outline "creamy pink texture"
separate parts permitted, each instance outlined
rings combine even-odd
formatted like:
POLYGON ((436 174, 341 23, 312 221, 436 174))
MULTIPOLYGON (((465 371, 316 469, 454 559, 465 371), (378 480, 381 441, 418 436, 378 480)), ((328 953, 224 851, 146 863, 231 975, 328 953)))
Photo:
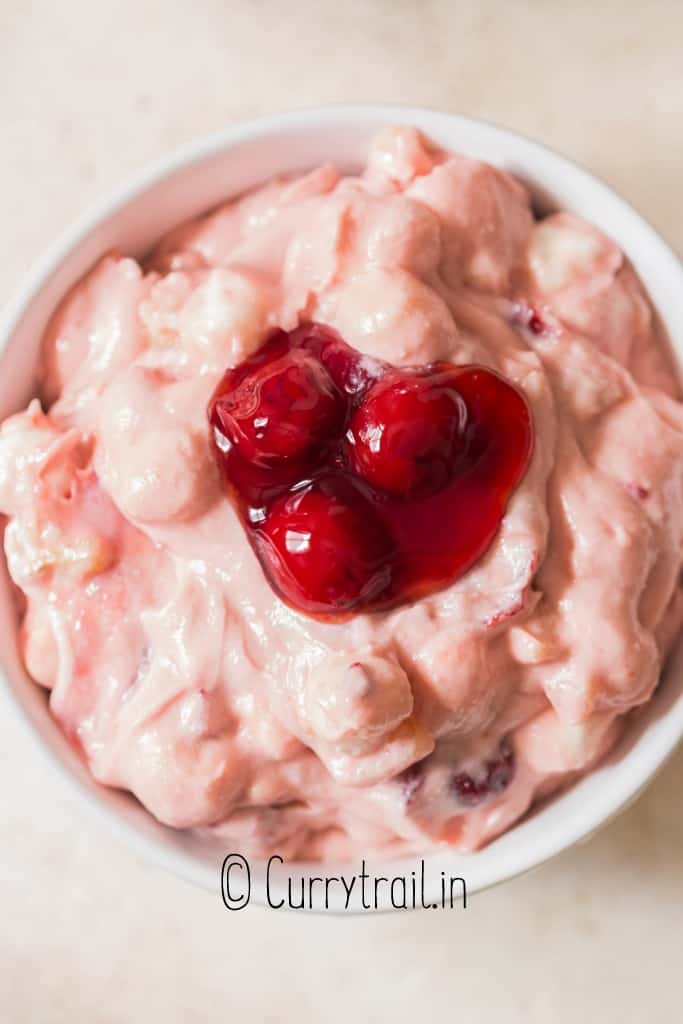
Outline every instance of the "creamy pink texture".
POLYGON ((9 518, 4 542, 11 575, 27 598, 21 637, 27 668, 50 693, 52 711, 102 783, 131 790, 159 819, 176 827, 213 827, 245 851, 317 858, 423 850, 443 841, 472 850, 510 826, 539 798, 595 764, 617 739, 627 711, 651 697, 665 656, 683 621, 679 581, 683 532, 683 410, 647 298, 620 250, 594 227, 565 212, 535 220, 525 188, 502 172, 472 159, 435 152, 412 129, 390 129, 376 141, 362 176, 344 179, 327 166, 294 181, 275 181, 168 235, 142 269, 134 260, 109 255, 65 298, 45 337, 41 398, 5 423, 0 434, 0 510, 9 518), (403 366, 442 360, 489 365, 523 389, 535 416, 535 455, 487 555, 455 584, 414 604, 333 624, 320 623, 285 606, 269 587, 222 486, 207 443, 206 403, 223 371, 256 349, 271 326, 291 328, 306 318, 329 324, 360 351, 403 366), (477 779, 506 737, 514 750, 515 772, 507 788, 470 808, 459 801, 452 778, 465 770, 477 779))

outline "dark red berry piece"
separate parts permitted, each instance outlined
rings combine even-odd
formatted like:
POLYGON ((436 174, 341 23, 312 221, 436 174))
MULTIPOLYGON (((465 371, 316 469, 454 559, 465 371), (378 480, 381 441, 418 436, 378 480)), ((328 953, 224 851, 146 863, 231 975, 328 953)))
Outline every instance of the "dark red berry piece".
POLYGON ((401 788, 406 805, 410 804, 418 790, 420 789, 424 781, 424 760, 415 762, 397 776, 396 779, 401 788))
POLYGON ((216 394, 211 411, 211 422, 243 459, 261 466, 270 466, 282 460, 305 460, 342 433, 346 415, 346 402, 323 365, 312 353, 299 349, 288 349, 256 368, 255 372, 242 378, 236 385, 216 394))
POLYGON ((513 322, 515 326, 525 328, 533 334, 539 336, 548 332, 549 326, 537 309, 522 302, 517 305, 513 318, 513 322))
POLYGON ((256 539, 257 548, 272 583, 287 602, 310 613, 344 613, 379 598, 388 587, 391 577, 392 545, 371 507, 355 487, 343 480, 331 478, 316 481, 282 497, 272 505, 256 539))
POLYGON ((495 756, 487 760, 474 772, 459 771, 451 780, 451 786, 459 803, 466 807, 474 807, 502 793, 509 785, 514 775, 515 767, 515 757, 510 741, 506 738, 502 740, 495 756))
POLYGON ((627 492, 631 497, 640 499, 641 500, 646 500, 650 494, 650 489, 638 483, 630 482, 624 485, 627 492))
POLYGON ((531 332, 536 335, 542 335, 546 329, 545 323, 541 317, 537 312, 532 310, 529 317, 528 323, 528 327, 531 332))
POLYGON ((403 498, 421 497, 439 491, 453 478, 454 470, 465 448, 466 406, 455 384, 455 378, 451 369, 425 373, 388 372, 373 385, 352 418, 347 435, 351 465, 356 472, 375 488, 403 498))

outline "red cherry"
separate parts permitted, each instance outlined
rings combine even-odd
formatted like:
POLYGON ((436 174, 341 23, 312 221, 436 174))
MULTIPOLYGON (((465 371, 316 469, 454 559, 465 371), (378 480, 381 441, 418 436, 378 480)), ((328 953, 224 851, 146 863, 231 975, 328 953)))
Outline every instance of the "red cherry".
POLYGON ((456 387, 454 372, 450 369, 423 374, 394 372, 388 373, 373 386, 351 420, 348 433, 350 461, 355 471, 376 488, 404 498, 433 494, 452 480, 455 466, 463 452, 465 442, 466 406, 456 387))
POLYGON ((254 372, 243 377, 233 387, 229 374, 225 389, 220 388, 215 396, 210 414, 212 424, 246 461, 266 467, 283 460, 304 460, 342 434, 346 413, 346 403, 326 369, 314 355, 299 348, 279 351, 277 346, 273 359, 257 366, 254 372))
POLYGON ((375 516, 372 508, 354 487, 341 479, 321 479, 286 495, 273 504, 256 540, 257 548, 271 579, 283 598, 296 608, 319 614, 346 612, 357 606, 377 599, 388 586, 391 576, 392 545, 375 516))
POLYGON ((473 807, 500 794, 508 787, 514 776, 515 766, 514 752, 509 740, 504 737, 495 756, 487 760, 474 772, 461 771, 452 778, 451 786, 459 803, 467 807, 473 807))

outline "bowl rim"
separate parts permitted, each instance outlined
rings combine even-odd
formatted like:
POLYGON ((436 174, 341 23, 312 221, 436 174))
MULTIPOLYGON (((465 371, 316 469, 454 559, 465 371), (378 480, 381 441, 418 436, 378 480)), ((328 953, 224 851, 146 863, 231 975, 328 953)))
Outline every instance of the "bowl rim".
MULTIPOLYGON (((232 125, 179 148, 126 178, 123 183, 95 200, 49 247, 26 273, 0 315, 0 360, 34 301, 70 254, 100 226, 141 194, 168 178, 250 142, 274 137, 284 129, 333 129, 401 123, 414 125, 427 133, 437 124, 454 133, 458 126, 504 142, 506 150, 515 147, 572 177, 577 184, 608 200, 619 215, 632 223, 647 242, 652 259, 665 268, 668 275, 679 278, 683 295, 683 268, 677 256, 655 229, 612 188, 569 158, 523 134, 479 118, 414 105, 362 103, 313 106, 272 114, 232 125)), ((641 749, 638 773, 625 773, 620 786, 596 791, 579 828, 571 820, 564 829, 553 829, 532 851, 502 858, 497 868, 467 890, 474 893, 534 869, 596 831, 635 798, 675 750, 683 734, 683 700, 679 699, 674 707, 656 723, 656 736, 641 749)), ((87 789, 63 758, 45 742, 37 722, 0 667, 0 689, 51 765, 110 830, 146 860, 151 860, 175 874, 206 888, 219 885, 214 873, 192 856, 144 835, 113 806, 87 789)), ((262 879, 252 903, 265 905, 262 879)), ((434 850, 426 852, 423 859, 435 858, 434 850)), ((392 911, 389 906, 374 909, 392 911)), ((650 722, 643 734, 654 727, 650 722)))

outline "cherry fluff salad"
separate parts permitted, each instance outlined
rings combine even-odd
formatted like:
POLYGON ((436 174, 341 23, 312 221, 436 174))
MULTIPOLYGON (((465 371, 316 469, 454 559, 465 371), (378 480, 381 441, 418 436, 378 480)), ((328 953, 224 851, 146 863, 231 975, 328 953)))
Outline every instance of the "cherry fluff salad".
POLYGON ((473 851, 510 827, 535 803, 597 765, 625 729, 630 711, 650 699, 683 621, 683 408, 665 339, 637 277, 620 249, 596 227, 566 212, 535 216, 527 188, 499 168, 437 149, 412 128, 389 128, 375 140, 362 173, 342 177, 333 166, 270 182, 169 233, 141 263, 116 253, 105 256, 63 301, 44 335, 38 396, 0 429, 0 498, 7 563, 19 597, 21 651, 30 676, 49 691, 50 710, 100 783, 132 792, 161 823, 207 831, 251 854, 327 860, 424 852, 443 844, 473 851))

